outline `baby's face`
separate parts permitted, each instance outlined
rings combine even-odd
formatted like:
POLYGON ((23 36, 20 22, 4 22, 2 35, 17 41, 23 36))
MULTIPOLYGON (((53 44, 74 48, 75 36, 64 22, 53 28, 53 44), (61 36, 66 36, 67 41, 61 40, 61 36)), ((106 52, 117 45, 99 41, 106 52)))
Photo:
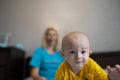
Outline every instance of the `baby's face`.
POLYGON ((77 69, 82 69, 85 64, 88 60, 89 54, 89 42, 87 38, 79 36, 75 37, 71 37, 69 38, 65 41, 65 45, 63 45, 64 47, 64 52, 63 50, 64 54, 64 55, 67 61, 70 65, 72 67, 79 68, 77 69))

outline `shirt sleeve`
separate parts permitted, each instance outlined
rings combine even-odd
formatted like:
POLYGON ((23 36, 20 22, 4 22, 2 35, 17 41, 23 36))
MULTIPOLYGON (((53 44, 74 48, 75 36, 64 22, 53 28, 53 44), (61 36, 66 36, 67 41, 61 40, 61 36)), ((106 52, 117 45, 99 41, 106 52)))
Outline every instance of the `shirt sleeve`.
POLYGON ((97 80, 109 80, 107 73, 98 65, 95 61, 91 60, 91 64, 92 68, 91 67, 90 73, 91 71, 93 75, 94 73, 94 79, 97 80))
POLYGON ((40 48, 38 48, 35 50, 33 55, 30 61, 29 65, 35 67, 39 67, 40 68, 42 61, 42 48, 38 47, 40 48))
POLYGON ((55 80, 64 80, 61 73, 60 72, 59 70, 56 74, 55 80))
POLYGON ((64 56, 58 51, 59 55, 60 58, 61 56, 61 62, 65 61, 66 60, 64 56))
POLYGON ((64 76, 65 72, 62 70, 66 67, 62 65, 65 63, 63 62, 59 67, 56 73, 55 80, 64 80, 64 76))

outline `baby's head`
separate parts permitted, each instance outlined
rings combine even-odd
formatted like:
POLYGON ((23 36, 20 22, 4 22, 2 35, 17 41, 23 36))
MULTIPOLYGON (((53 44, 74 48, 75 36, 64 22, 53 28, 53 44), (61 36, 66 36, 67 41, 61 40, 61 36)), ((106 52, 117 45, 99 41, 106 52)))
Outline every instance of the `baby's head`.
POLYGON ((90 47, 89 40, 88 39, 83 33, 79 32, 72 32, 70 33, 69 33, 65 36, 64 37, 62 41, 62 51, 61 51, 64 56, 71 67, 82 69, 84 65, 88 60, 88 58, 91 52, 90 47))

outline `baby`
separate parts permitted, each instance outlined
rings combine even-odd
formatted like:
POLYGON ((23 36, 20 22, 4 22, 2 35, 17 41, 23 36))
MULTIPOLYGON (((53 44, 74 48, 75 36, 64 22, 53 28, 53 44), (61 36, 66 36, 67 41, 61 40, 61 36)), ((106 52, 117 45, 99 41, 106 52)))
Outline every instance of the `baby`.
MULTIPOLYGON (((79 32, 72 32, 70 33, 69 33, 65 36, 64 37, 62 43, 62 49, 61 53, 63 54, 66 59, 67 60, 63 62, 58 69, 57 73, 56 74, 56 80, 110 80, 106 72, 93 60, 88 56, 93 52, 90 49, 90 44, 88 39, 83 33, 79 32)), ((109 71, 111 70, 110 66, 109 68, 108 66, 109 71)))

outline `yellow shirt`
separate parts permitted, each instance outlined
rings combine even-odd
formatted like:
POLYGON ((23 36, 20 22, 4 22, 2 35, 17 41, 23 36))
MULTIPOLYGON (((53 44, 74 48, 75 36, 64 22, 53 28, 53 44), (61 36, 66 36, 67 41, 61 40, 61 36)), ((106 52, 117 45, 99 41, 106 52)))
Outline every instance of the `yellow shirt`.
POLYGON ((78 75, 75 75, 72 71, 69 65, 66 61, 62 63, 58 69, 57 73, 56 74, 56 80, 109 80, 107 73, 94 61, 90 58, 89 58, 87 63, 85 64, 83 68, 78 75))

